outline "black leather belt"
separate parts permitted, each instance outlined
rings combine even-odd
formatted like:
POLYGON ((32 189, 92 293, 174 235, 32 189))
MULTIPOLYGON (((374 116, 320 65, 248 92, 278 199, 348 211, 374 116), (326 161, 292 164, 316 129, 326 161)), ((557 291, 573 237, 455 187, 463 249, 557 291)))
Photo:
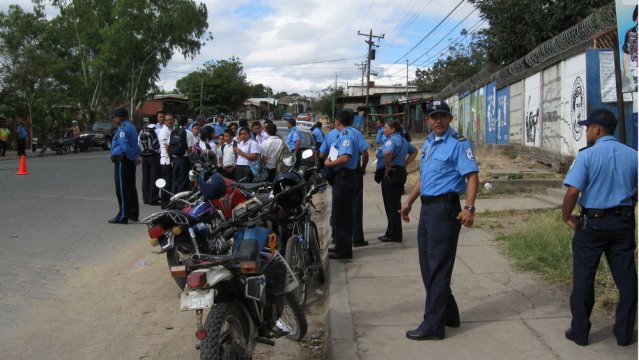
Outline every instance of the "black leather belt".
POLYGON ((580 213, 588 217, 600 218, 608 216, 623 216, 621 215, 627 216, 634 217, 634 206, 619 206, 615 207, 606 209, 595 209, 581 208, 580 213))
POLYGON ((450 192, 452 193, 449 193, 437 196, 420 196, 420 197, 422 204, 426 205, 435 203, 446 202, 459 202, 459 194, 450 192))
POLYGON ((344 168, 336 171, 336 174, 340 174, 343 176, 350 176, 354 174, 356 174, 354 173, 360 169, 348 169, 344 168))

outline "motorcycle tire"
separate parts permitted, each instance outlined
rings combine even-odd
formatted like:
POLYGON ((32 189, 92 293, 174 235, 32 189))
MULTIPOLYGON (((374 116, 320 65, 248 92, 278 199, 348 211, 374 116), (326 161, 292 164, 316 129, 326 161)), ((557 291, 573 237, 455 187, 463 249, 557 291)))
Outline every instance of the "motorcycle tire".
POLYGON ((310 256, 311 254, 310 265, 316 269, 317 278, 320 284, 325 284, 325 273, 324 268, 322 263, 322 259, 319 244, 319 235, 318 231, 317 226, 313 221, 309 221, 310 229, 309 238, 310 256))
POLYGON ((47 144, 43 145, 39 153, 39 157, 45 156, 44 155, 47 149, 47 145, 45 145, 47 144))
MULTIPOLYGON (((187 236, 181 235, 183 236, 176 237, 174 247, 166 252, 169 269, 173 266, 183 265, 195 252, 195 248, 187 236)), ((186 277, 174 277, 175 282, 181 288, 179 289, 184 289, 186 282, 186 277)))
POLYGON ((305 307, 307 295, 307 287, 306 274, 308 270, 303 249, 295 234, 287 240, 285 252, 285 259, 297 279, 299 284, 297 288, 289 293, 294 294, 298 304, 303 308, 305 307))
POLYGON ((290 292, 285 294, 282 313, 277 325, 279 328, 285 328, 288 332, 287 337, 295 341, 300 341, 306 335, 308 328, 308 324, 303 307, 298 304, 296 300, 297 300, 293 292, 290 292))
POLYGON ((201 341, 200 348, 200 360, 207 360, 246 359, 246 349, 249 338, 249 326, 245 314, 239 303, 221 303, 214 306, 209 313, 204 324, 204 328, 207 333, 206 338, 201 341))

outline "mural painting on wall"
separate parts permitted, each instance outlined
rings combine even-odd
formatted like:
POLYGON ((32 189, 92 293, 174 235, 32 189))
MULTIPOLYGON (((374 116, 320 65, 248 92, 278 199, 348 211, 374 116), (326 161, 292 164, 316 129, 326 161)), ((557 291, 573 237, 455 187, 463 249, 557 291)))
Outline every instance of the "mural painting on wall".
POLYGON ((524 107, 524 144, 528 146, 541 146, 540 131, 541 124, 540 111, 540 102, 541 74, 539 73, 525 79, 524 94, 525 98, 524 107))
POLYGON ((496 98, 496 89, 495 82, 492 82, 486 85, 486 112, 485 135, 485 142, 488 144, 497 144, 497 134, 498 120, 496 98))
POLYGON ((586 128, 578 125, 578 122, 586 118, 586 108, 584 86, 582 79, 578 75, 575 79, 573 85, 570 106, 571 126, 573 139, 576 141, 580 140, 586 128))
POLYGON ((496 111, 497 115, 497 144, 508 144, 509 140, 508 136, 509 130, 509 119, 510 115, 508 106, 509 104, 509 87, 505 87, 500 89, 496 93, 496 103, 497 107, 496 111))
POLYGON ((472 108, 471 112, 473 117, 472 120, 472 135, 470 132, 469 134, 472 140, 476 143, 485 143, 484 132, 483 130, 486 116, 486 111, 485 106, 486 102, 485 87, 481 87, 472 93, 472 108))

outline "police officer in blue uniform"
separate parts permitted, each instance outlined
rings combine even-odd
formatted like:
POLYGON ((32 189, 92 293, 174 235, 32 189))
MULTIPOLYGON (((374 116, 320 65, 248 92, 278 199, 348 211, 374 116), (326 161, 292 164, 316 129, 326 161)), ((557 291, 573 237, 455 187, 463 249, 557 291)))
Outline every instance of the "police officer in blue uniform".
POLYGON ((322 127, 322 123, 318 121, 314 125, 311 129, 314 139, 315 137, 316 143, 316 151, 320 149, 322 144, 324 141, 324 135, 321 129, 322 127))
POLYGON ((637 308, 637 274, 634 261, 635 249, 635 207, 637 192, 637 151, 617 141, 613 136, 617 123, 616 117, 608 109, 596 110, 585 120, 579 122, 579 126, 587 126, 586 133, 588 147, 580 150, 564 181, 564 185, 568 187, 564 197, 562 208, 562 220, 575 231, 572 242, 573 264, 573 287, 570 299, 572 317, 571 326, 565 333, 566 338, 580 345, 587 345, 589 332, 591 325, 589 319, 594 303, 594 281, 601 255, 605 253, 609 268, 619 292, 619 299, 613 331, 619 346, 628 346, 632 340, 637 308), (571 215, 577 201, 581 208, 580 215, 571 215))
POLYGON ((352 259, 352 253, 354 210, 352 204, 355 199, 357 184, 356 178, 361 175, 361 169, 357 169, 362 146, 359 142, 359 138, 352 127, 352 114, 344 109, 335 120, 335 128, 341 133, 334 145, 337 151, 336 159, 327 158, 325 162, 326 167, 333 169, 335 176, 333 187, 333 202, 335 238, 335 247, 329 250, 329 259, 352 259))
POLYGON ((216 118, 216 123, 212 125, 213 129, 213 139, 215 140, 216 144, 219 144, 218 137, 223 136, 224 132, 227 128, 226 124, 224 124, 224 115, 222 114, 218 114, 216 118))
MULTIPOLYGON (((366 172, 366 167, 368 163, 368 143, 360 131, 350 126, 350 134, 355 137, 359 145, 360 159, 358 159, 355 175, 353 179, 355 187, 355 195, 352 203, 353 219, 353 239, 352 241, 353 247, 367 246, 369 243, 364 239, 363 224, 363 178, 366 172)), ((353 114, 350 110, 346 110, 351 114, 352 119, 353 114)))
POLYGON ((119 210, 117 214, 114 218, 108 220, 109 223, 122 224, 127 224, 129 220, 138 221, 139 209, 135 175, 136 169, 136 165, 140 163, 140 151, 138 145, 138 135, 135 128, 128 119, 128 113, 126 109, 122 108, 118 108, 114 114, 114 124, 118 127, 112 141, 111 158, 114 163, 114 168, 115 188, 119 206, 119 210))
POLYGON ((376 125, 378 129, 376 136, 375 143, 378 147, 383 145, 386 139, 385 135, 384 134, 384 128, 385 124, 383 120, 376 120, 376 125))
POLYGON ((281 118, 286 121, 289 132, 287 136, 286 142, 287 146, 291 153, 295 156, 296 160, 296 168, 301 164, 301 154, 300 150, 301 142, 301 137, 298 129, 296 125, 296 121, 291 115, 287 113, 281 118))
POLYGON ((423 320, 416 330, 406 331, 407 338, 414 340, 439 340, 445 338, 445 326, 456 327, 460 325, 458 308, 450 287, 451 279, 461 225, 469 227, 473 225, 475 208, 474 204, 478 186, 478 169, 472 146, 466 138, 450 126, 453 117, 447 104, 439 99, 422 106, 428 115, 428 124, 432 131, 425 141, 421 150, 420 163, 420 175, 400 212, 403 220, 408 223, 412 204, 419 196, 422 203, 417 235, 419 257, 422 279, 427 293, 423 320), (460 206, 460 195, 467 191, 466 206, 460 206))
POLYGON ((403 235, 400 213, 402 191, 407 178, 406 166, 415 159, 417 152, 416 147, 409 143, 402 135, 402 130, 400 122, 396 119, 384 125, 384 136, 387 139, 378 152, 378 157, 376 179, 380 179, 383 201, 387 219, 387 228, 385 234, 377 238, 383 242, 401 242, 403 235))

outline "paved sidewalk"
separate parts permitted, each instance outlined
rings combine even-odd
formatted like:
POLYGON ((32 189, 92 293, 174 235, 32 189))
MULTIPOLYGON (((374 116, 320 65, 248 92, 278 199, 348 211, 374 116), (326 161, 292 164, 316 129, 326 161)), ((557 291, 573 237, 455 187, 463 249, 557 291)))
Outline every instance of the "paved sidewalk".
MULTIPOLYGON (((412 341, 405 338, 405 331, 416 328, 422 319, 425 295, 417 257, 416 230, 420 206, 417 202, 411 211, 411 224, 404 224, 404 243, 379 243, 377 236, 382 235, 386 225, 380 188, 368 173, 365 180, 364 207, 364 228, 369 247, 354 248, 354 259, 350 261, 330 261, 329 331, 327 349, 329 359, 533 359, 637 359, 637 342, 627 347, 618 347, 612 332, 613 320, 597 314, 593 315, 589 347, 580 347, 564 338, 564 331, 570 324, 569 293, 567 289, 538 281, 532 275, 514 272, 505 258, 493 242, 490 234, 480 229, 462 228, 452 283, 452 287, 460 309, 461 327, 456 329, 446 328, 446 339, 439 341, 412 341)), ((477 201, 477 209, 538 208, 557 206, 560 199, 541 196, 543 198, 499 199, 477 201)))

